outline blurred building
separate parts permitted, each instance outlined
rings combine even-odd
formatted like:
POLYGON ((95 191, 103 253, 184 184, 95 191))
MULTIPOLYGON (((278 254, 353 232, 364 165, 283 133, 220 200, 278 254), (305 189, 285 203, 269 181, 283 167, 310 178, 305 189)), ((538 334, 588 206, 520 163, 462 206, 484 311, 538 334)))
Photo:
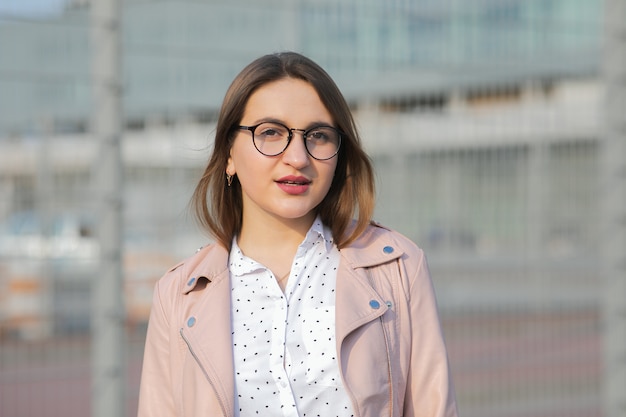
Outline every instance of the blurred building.
MULTIPOLYGON (((182 118, 213 119, 228 83, 242 67, 260 54, 288 49, 298 50, 312 57, 331 73, 351 102, 404 103, 409 106, 432 101, 445 104, 453 94, 472 95, 496 89, 508 91, 521 90, 530 80, 547 88, 564 77, 586 77, 596 74, 601 42, 601 0, 549 0, 359 1, 267 0, 256 2, 241 0, 128 0, 123 2, 123 27, 124 105, 129 126, 141 126, 153 119, 172 120, 182 118)), ((44 129, 62 132, 84 131, 88 128, 90 97, 89 13, 86 0, 71 3, 60 16, 36 20, 0 19, 0 131, 3 137, 36 133, 44 129)))
MULTIPOLYGON (((261 2, 231 1, 137 0, 123 2, 123 49, 126 186, 126 238, 130 246, 154 247, 181 257, 202 241, 184 214, 186 201, 204 164, 219 103, 230 81, 245 64, 261 54, 288 49, 299 50, 321 63, 336 80, 355 110, 366 146, 378 168, 379 220, 402 230, 432 252, 433 262, 454 263, 466 272, 462 254, 515 259, 576 259, 576 254, 594 250, 594 223, 589 221, 597 211, 597 146, 601 89, 598 78, 601 50, 602 2, 585 0, 341 1, 269 0, 261 2)), ((96 145, 89 132, 91 90, 88 1, 71 2, 59 16, 31 20, 6 18, 0 22, 0 188, 0 218, 10 229, 24 212, 38 212, 41 234, 50 233, 45 224, 61 214, 73 214, 79 219, 92 212, 90 172, 97 162, 96 145)), ((467 300, 467 290, 457 283, 454 288, 467 300)), ((591 260, 577 270, 594 267, 591 260)), ((589 298, 588 290, 577 294, 589 298)))

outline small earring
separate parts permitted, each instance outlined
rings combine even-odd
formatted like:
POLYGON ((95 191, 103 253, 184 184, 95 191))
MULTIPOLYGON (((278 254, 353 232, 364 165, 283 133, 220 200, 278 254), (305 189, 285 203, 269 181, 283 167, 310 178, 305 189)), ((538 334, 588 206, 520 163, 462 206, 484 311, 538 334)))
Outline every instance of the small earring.
POLYGON ((231 187, 233 179, 233 176, 229 174, 226 174, 227 182, 228 187, 231 187))

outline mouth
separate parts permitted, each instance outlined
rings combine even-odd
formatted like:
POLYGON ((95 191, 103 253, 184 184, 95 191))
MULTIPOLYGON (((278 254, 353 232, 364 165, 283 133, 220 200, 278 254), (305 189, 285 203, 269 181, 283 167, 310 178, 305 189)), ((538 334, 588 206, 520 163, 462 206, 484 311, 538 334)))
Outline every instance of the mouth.
POLYGON ((289 195, 302 195, 307 192, 312 181, 305 177, 301 176, 286 176, 279 179, 275 181, 279 188, 289 195))
POLYGON ((298 186, 309 185, 312 181, 304 177, 298 176, 299 177, 291 176, 287 176, 289 177, 284 177, 277 180, 275 181, 280 184, 298 186))

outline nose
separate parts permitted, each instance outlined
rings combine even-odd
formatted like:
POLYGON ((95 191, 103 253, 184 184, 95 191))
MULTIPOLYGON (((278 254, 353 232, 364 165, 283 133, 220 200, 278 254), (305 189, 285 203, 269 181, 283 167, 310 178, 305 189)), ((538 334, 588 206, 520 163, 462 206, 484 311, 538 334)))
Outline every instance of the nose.
POLYGON ((284 162, 296 168, 301 168, 310 164, 310 157, 305 145, 303 135, 305 130, 292 128, 294 129, 290 129, 291 139, 287 147, 283 153, 282 158, 284 162))

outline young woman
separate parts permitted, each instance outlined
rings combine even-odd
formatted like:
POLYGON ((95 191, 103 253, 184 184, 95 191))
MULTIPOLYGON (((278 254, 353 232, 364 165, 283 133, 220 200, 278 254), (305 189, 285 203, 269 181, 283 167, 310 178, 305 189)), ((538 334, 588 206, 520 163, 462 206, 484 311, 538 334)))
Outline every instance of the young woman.
POLYGON ((213 153, 192 199, 200 222, 217 240, 167 272, 156 287, 147 335, 139 402, 139 416, 388 416, 456 416, 456 407, 432 284, 423 252, 404 236, 371 222, 374 203, 374 182, 371 164, 362 148, 350 110, 338 88, 324 70, 305 56, 290 52, 264 56, 249 64, 234 80, 226 94, 218 120, 213 153))

